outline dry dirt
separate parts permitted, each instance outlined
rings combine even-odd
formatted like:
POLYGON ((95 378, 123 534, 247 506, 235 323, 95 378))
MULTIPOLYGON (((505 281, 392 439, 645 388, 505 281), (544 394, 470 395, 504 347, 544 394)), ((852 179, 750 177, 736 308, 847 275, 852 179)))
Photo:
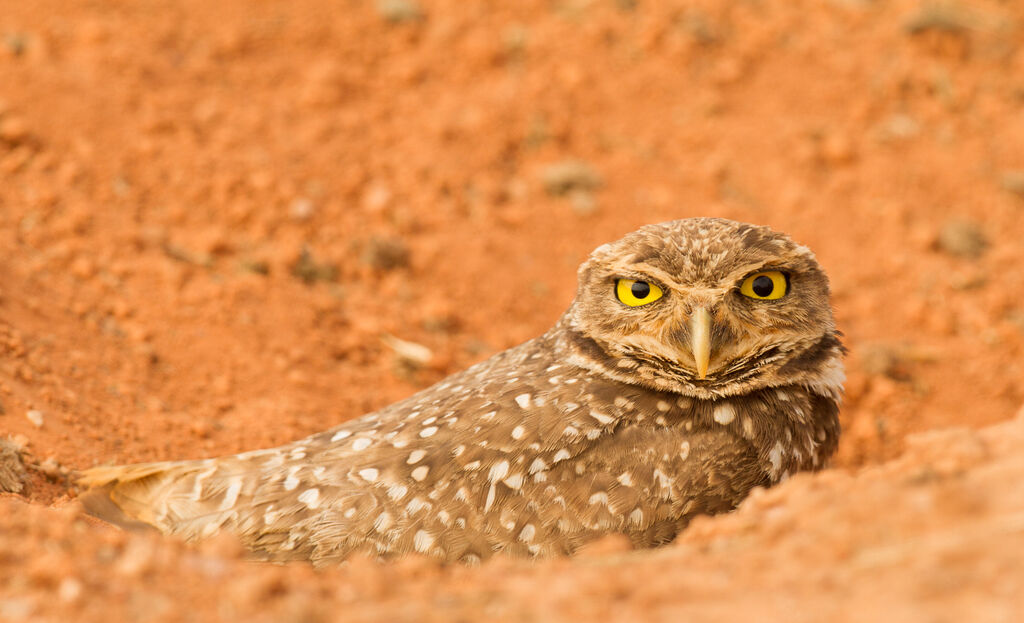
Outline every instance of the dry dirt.
POLYGON ((821 0, 577 0, 488 3, 414 0, 82 2, 0 0, 0 431, 5 483, 19 454, 29 468, 21 494, 0 498, 0 621, 347 620, 524 620, 1014 621, 1024 614, 1024 411, 1024 314, 1024 5, 1010 1, 821 0), (498 560, 478 568, 444 567, 413 559, 385 566, 364 560, 326 571, 248 563, 228 538, 195 548, 154 536, 125 534, 80 517, 68 473, 99 463, 214 456, 286 442, 380 407, 548 328, 574 295, 575 267, 592 248, 643 223, 707 214, 772 225, 813 248, 832 278, 837 317, 851 351, 841 447, 833 469, 757 493, 734 514, 698 521, 672 546, 651 552, 627 552, 612 538, 578 558, 533 564, 498 560))

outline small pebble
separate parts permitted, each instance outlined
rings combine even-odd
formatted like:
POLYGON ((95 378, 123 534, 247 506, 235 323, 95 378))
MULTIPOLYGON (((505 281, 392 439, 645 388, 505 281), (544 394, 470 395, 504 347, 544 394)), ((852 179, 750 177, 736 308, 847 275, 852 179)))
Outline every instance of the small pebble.
POLYGON ((57 593, 58 597, 62 602, 69 603, 73 603, 77 602, 83 591, 83 586, 80 581, 73 577, 66 577, 60 582, 57 593))
POLYGON ((555 196, 565 196, 577 191, 591 191, 599 187, 602 182, 601 177, 590 165, 585 162, 574 160, 570 160, 548 165, 542 172, 542 182, 548 194, 555 196))
POLYGON ((374 237, 369 240, 362 255, 363 261, 377 270, 388 271, 409 266, 410 252, 408 246, 399 238, 386 238, 374 237))
POLYGON ((24 142, 29 136, 27 125, 20 117, 8 117, 0 121, 0 140, 10 145, 18 145, 24 142))
POLYGON ((381 338, 387 346, 391 348, 399 359, 417 366, 425 365, 430 362, 433 357, 433 353, 430 348, 417 343, 400 339, 390 335, 385 335, 381 338))
POLYGON ((54 457, 49 457, 42 461, 39 466, 39 470, 48 477, 54 479, 61 477, 63 475, 63 471, 60 465, 54 457))
POLYGON ((38 410, 30 410, 26 412, 26 416, 33 425, 38 428, 42 427, 44 423, 43 413, 38 410))
POLYGON ((1001 180, 1001 186, 1004 190, 1020 197, 1024 199, 1024 170, 1011 170, 1003 172, 1001 180))
POLYGON ((377 0, 376 5, 376 9, 379 15, 386 20, 392 23, 415 22, 424 18, 424 12, 418 3, 412 0, 377 0))
POLYGON ((289 214, 292 219, 299 221, 306 221, 311 218, 315 210, 315 206, 313 202, 306 198, 295 198, 289 206, 289 214))
POLYGON ((293 265, 291 269, 292 274, 308 284, 312 284, 321 281, 336 281, 338 274, 338 270, 337 266, 326 262, 322 263, 316 259, 308 248, 304 248, 299 258, 293 265))
POLYGON ((988 246, 988 242, 980 227, 975 222, 957 220, 948 222, 939 233, 937 244, 940 249, 952 255, 967 258, 976 258, 982 255, 988 246))

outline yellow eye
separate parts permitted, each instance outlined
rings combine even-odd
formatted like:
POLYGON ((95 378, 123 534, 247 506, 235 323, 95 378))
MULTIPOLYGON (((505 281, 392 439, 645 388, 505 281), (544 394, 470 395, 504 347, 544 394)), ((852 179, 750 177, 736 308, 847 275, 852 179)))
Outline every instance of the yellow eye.
POLYGON ((644 281, 625 279, 619 279, 616 284, 616 292, 618 300, 631 307, 636 307, 645 305, 653 302, 661 298, 663 294, 662 290, 656 285, 652 283, 644 281))
POLYGON ((786 276, 782 272, 776 271, 763 271, 747 277, 741 286, 740 292, 747 297, 760 300, 778 300, 786 294, 788 287, 786 276))

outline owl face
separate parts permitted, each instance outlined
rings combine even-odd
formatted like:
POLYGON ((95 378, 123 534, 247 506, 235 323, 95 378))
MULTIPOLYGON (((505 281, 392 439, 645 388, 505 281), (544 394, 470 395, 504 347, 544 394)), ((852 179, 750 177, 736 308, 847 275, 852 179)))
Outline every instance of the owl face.
POLYGON ((771 229, 719 219, 697 218, 649 226, 594 251, 580 269, 578 294, 567 315, 589 365, 621 380, 702 397, 733 394, 759 387, 793 383, 800 375, 828 373, 829 367, 819 365, 840 350, 830 307, 827 278, 810 251, 771 229))

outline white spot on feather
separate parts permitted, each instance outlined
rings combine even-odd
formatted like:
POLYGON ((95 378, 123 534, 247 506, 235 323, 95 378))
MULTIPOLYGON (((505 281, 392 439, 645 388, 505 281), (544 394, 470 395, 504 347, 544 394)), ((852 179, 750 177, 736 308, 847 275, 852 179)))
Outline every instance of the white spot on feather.
POLYGON ((333 435, 330 440, 332 442, 336 442, 347 438, 352 435, 352 432, 347 430, 340 430, 333 435))
POLYGON ((411 475, 413 479, 419 482, 424 480, 428 474, 429 470, 429 466, 420 466, 411 471, 411 475))
POLYGON ((279 453, 275 453, 262 464, 263 468, 268 470, 280 467, 284 464, 285 460, 284 456, 279 453))
POLYGON ((736 412, 733 406, 726 401, 715 406, 713 410, 713 419, 720 424, 726 425, 732 422, 736 416, 736 412))
POLYGON ((488 478, 492 483, 507 476, 510 467, 508 461, 503 460, 493 466, 490 470, 488 478))
POLYGON ((417 551, 423 553, 428 552, 434 542, 434 537, 424 530, 418 530, 414 536, 414 546, 417 551))
POLYGON ((753 422, 751 418, 746 416, 741 418, 743 434, 744 437, 748 439, 753 439, 754 435, 753 422))
POLYGON ((525 428, 520 425, 514 428, 511 433, 511 437, 516 440, 521 439, 525 434, 525 428))
POLYGON ((298 501, 301 502, 311 509, 316 509, 320 503, 320 491, 316 488, 310 488, 303 492, 298 497, 298 501))
POLYGON ((523 542, 528 542, 532 541, 536 534, 536 530, 533 524, 526 524, 522 529, 518 535, 518 539, 523 542))
POLYGON ((604 425, 609 424, 614 421, 614 418, 595 410, 591 410, 589 415, 600 423, 604 425))
POLYGON ((521 408, 525 409, 529 406, 531 397, 529 393, 525 393, 516 396, 514 400, 521 408))
POLYGON ((359 476, 368 482, 372 482, 376 481, 379 475, 379 470, 375 468, 366 468, 358 471, 359 476))
POLYGON ((388 488, 388 495, 392 500, 397 501, 401 500, 408 492, 408 488, 404 485, 398 484, 394 484, 388 488))
POLYGON ((568 459, 571 456, 568 450, 563 448, 556 453, 551 460, 556 463, 560 461, 568 459))
POLYGON ((411 452, 406 462, 406 463, 411 465, 416 463, 423 459, 427 455, 426 450, 418 449, 411 452))
POLYGON ((379 533, 384 533, 392 524, 392 516, 386 511, 378 515, 374 522, 374 529, 379 533))
POLYGON ((769 453, 768 459, 771 464, 773 475, 778 473, 781 467, 783 453, 785 452, 781 442, 777 442, 769 453))
MULTIPOLYGON (((196 476, 192 492, 192 501, 198 501, 202 498, 203 488, 202 483, 217 470, 215 465, 205 469, 196 476)), ((283 456, 278 455, 281 459, 283 464, 283 456)))
POLYGON ((439 429, 435 426, 431 426, 422 430, 418 435, 422 438, 427 438, 433 436, 439 429))
POLYGON ((227 510, 233 507, 236 502, 242 487, 242 482, 240 477, 236 477, 231 479, 218 510, 223 511, 227 510))
POLYGON ((673 481, 669 476, 659 469, 655 469, 653 472, 653 477, 658 483, 661 488, 669 488, 673 481))
POLYGON ((410 515, 414 515, 420 511, 430 507, 430 503, 425 501, 418 497, 414 497, 405 507, 406 513, 410 515))
POLYGON ((367 448, 372 444, 372 440, 364 437, 356 439, 352 444, 352 449, 357 451, 361 451, 367 448))
POLYGON ((495 484, 492 482, 489 488, 485 502, 484 513, 488 513, 495 499, 495 484))

